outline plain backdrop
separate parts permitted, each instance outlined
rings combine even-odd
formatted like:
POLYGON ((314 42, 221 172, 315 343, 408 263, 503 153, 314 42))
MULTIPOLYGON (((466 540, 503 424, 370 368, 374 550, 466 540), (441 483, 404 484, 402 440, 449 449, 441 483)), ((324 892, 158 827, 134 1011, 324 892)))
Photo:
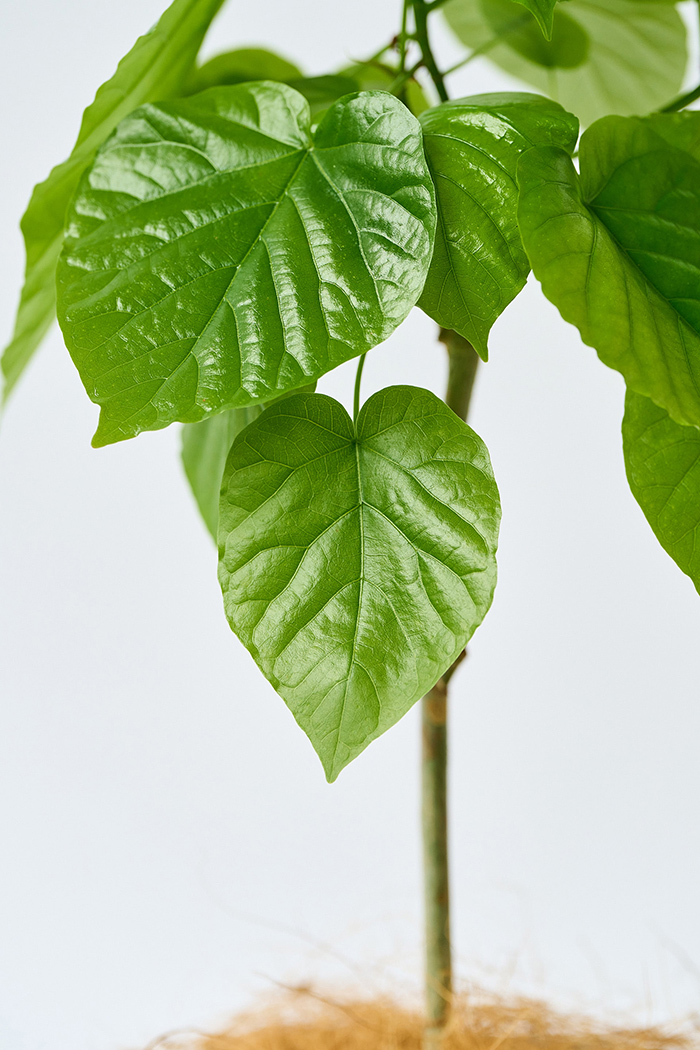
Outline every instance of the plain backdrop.
MULTIPOLYGON (((11 400, 0 432, 0 1047, 4 1050, 104 1050, 140 1046, 169 1028, 213 1025, 281 982, 412 995, 420 987, 421 895, 417 801, 418 722, 416 709, 328 786, 307 739, 224 623, 214 549, 190 498, 180 465, 178 427, 97 451, 89 447, 97 416, 54 329, 11 400)), ((700 730, 699 675, 700 601, 693 587, 658 546, 626 486, 619 433, 624 387, 531 284, 494 327, 490 363, 480 370, 471 420, 490 448, 504 504, 499 583, 493 608, 453 683, 450 781, 455 944, 461 984, 546 995, 554 1002, 642 1020, 677 1020, 700 1007, 700 730)), ((83 108, 138 35, 158 18, 162 0, 3 0, 0 51, 2 162, 0 209, 0 337, 9 336, 24 261, 18 223, 33 184, 70 151, 83 108)), ((254 4, 231 0, 209 35, 205 51, 264 42, 320 73, 373 51, 396 32, 399 0, 262 0, 254 4)), ((443 390, 446 363, 432 323, 418 311, 367 360, 363 394, 397 381, 443 390)), ((452 79, 454 95, 517 86, 480 59, 452 79)), ((350 404, 353 364, 324 379, 320 387, 350 404)), ((444 62, 457 61, 461 51, 441 26, 435 36, 444 62)))

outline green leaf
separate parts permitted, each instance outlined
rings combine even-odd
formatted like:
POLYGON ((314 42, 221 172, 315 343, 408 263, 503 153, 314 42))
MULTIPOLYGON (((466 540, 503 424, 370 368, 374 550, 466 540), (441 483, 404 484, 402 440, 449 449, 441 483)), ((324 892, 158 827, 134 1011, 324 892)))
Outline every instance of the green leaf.
POLYGON ((302 71, 294 64, 273 52, 258 48, 241 48, 217 55, 195 70, 191 75, 187 84, 187 94, 193 94, 216 86, 231 85, 260 80, 270 80, 286 82, 293 79, 303 77, 302 71))
POLYGON ((68 160, 53 169, 45 181, 36 186, 21 224, 27 254, 26 273, 13 336, 2 357, 2 369, 5 379, 4 394, 6 398, 39 345, 55 314, 55 270, 62 244, 66 209, 82 174, 92 160, 96 151, 123 117, 143 102, 177 94, 192 65, 205 33, 224 0, 174 0, 151 31, 139 38, 130 52, 121 60, 114 75, 99 88, 92 104, 85 110, 76 144, 68 160))
POLYGON ((560 146, 573 152, 578 136, 578 121, 556 104, 536 95, 511 93, 474 96, 438 106, 421 115, 427 160, 436 188, 438 216, 433 257, 419 306, 443 327, 455 330, 469 340, 483 359, 487 358, 487 337, 494 322, 524 285, 529 269, 517 226, 517 160, 523 151, 535 144, 560 146))
POLYGON ((216 56, 194 72, 188 82, 186 94, 191 95, 213 87, 240 84, 254 81, 267 80, 285 83, 301 93, 309 101, 312 117, 322 112, 334 102, 345 95, 358 91, 362 85, 355 79, 346 75, 327 75, 306 77, 298 67, 275 53, 262 49, 250 49, 246 48, 227 52, 216 56))
POLYGON ((264 82, 209 90, 186 101, 145 107, 123 121, 83 180, 72 206, 58 274, 60 324, 89 395, 102 409, 95 445, 102 445, 179 421, 192 422, 220 409, 262 402, 304 385, 385 339, 406 316, 420 295, 430 260, 435 220, 434 189, 425 161, 419 124, 398 100, 385 93, 356 94, 334 104, 311 136, 308 103, 286 85, 264 82))
POLYGON ((333 103, 346 95, 356 93, 359 89, 359 84, 351 78, 338 75, 324 75, 315 77, 300 78, 289 81, 289 85, 301 93, 306 99, 309 104, 312 117, 316 117, 323 113, 333 103))
MULTIPOLYGON (((193 495, 203 518, 215 542, 217 535, 221 484, 225 463, 234 438, 247 426, 260 415, 267 406, 262 404, 237 408, 218 413, 197 423, 185 424, 182 430, 182 461, 193 495)), ((304 389, 314 393, 315 383, 304 389)), ((286 393, 280 400, 290 396, 286 393)))
POLYGON ((522 8, 521 3, 508 0, 450 0, 443 9, 448 22, 461 41, 472 49, 483 49, 495 64, 543 93, 549 95, 578 116, 585 125, 607 114, 644 114, 661 107, 679 92, 687 63, 687 31, 673 0, 570 0, 555 7, 551 41, 546 43, 534 18, 522 8))
POLYGON ((234 442, 226 467, 222 491, 219 534, 220 578, 228 620, 310 739, 330 781, 372 741, 401 718, 453 662, 489 609, 496 580, 495 556, 500 510, 498 494, 486 448, 475 433, 430 392, 413 387, 391 387, 369 398, 354 425, 341 405, 324 395, 296 395, 269 409, 234 442))
POLYGON ((187 424, 182 429, 182 461, 188 481, 205 524, 216 542, 217 536, 221 482, 227 457, 234 438, 261 414, 263 406, 256 405, 221 412, 197 423, 187 424))
POLYGON ((521 195, 519 221, 523 242, 533 268, 547 296, 607 365, 621 372, 632 389, 657 401, 679 423, 700 425, 700 162, 689 152, 672 144, 699 139, 700 113, 688 113, 651 119, 609 117, 597 123, 581 137, 579 178, 568 155, 557 149, 534 148, 521 156, 518 172, 521 195))
MULTIPOLYGON (((383 61, 376 61, 353 64, 341 70, 339 75, 346 76, 356 81, 362 90, 377 90, 390 91, 396 81, 401 75, 399 69, 383 61)), ((404 84, 402 90, 402 99, 413 114, 417 116, 429 108, 430 104, 422 87, 415 78, 411 77, 404 84)))
POLYGON ((554 13, 557 0, 516 0, 516 2, 527 8, 533 14, 548 41, 552 39, 554 13))
POLYGON ((628 390, 622 430, 626 470, 631 489, 660 544, 700 591, 700 428, 675 423, 665 411, 651 400, 628 390))

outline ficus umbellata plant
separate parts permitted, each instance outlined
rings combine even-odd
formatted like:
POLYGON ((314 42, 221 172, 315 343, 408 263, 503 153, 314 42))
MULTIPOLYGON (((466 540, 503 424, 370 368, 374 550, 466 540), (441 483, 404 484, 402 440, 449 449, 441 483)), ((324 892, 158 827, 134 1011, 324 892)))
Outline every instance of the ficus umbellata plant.
POLYGON ((330 780, 423 697, 423 823, 426 900, 426 1050, 442 1046, 452 986, 446 820, 447 685, 494 596, 500 503, 487 448, 465 421, 477 365, 487 360, 489 329, 534 272, 549 300, 628 386, 622 430, 629 485, 658 539, 680 568, 700 587, 700 114, 687 109, 700 95, 700 87, 679 96, 687 63, 687 29, 675 2, 657 0, 402 0, 396 36, 367 59, 313 78, 285 58, 261 49, 235 49, 198 65, 202 39, 224 0, 174 0, 153 29, 138 40, 85 112, 74 152, 35 189, 22 223, 28 264, 14 335, 2 358, 7 398, 55 315, 88 395, 101 409, 95 447, 181 422, 184 466, 204 519, 219 545, 219 578, 228 621, 311 741, 330 780), (436 322, 450 362, 445 400, 422 388, 394 385, 361 402, 364 356, 391 334, 417 305, 436 322), (482 54, 537 91, 448 98, 449 74, 482 54), (358 358, 353 415, 314 388, 321 375, 358 358), (438 9, 468 52, 457 66, 442 70, 431 47, 430 27, 438 9))

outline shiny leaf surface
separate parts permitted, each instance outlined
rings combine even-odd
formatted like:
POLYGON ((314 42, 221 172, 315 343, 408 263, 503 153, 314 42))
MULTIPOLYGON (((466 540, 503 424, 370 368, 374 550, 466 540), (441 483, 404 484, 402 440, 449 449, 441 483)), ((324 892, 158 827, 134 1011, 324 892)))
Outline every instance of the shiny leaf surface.
POLYGON ((700 161, 685 146, 700 139, 700 113, 689 113, 643 119, 610 117, 597 123, 582 136, 580 151, 581 178, 577 174, 569 157, 558 149, 533 148, 521 157, 518 176, 521 189, 519 220, 523 242, 533 268, 548 298, 556 305, 565 319, 577 325, 584 341, 595 348, 604 363, 621 372, 632 389, 657 401, 679 423, 700 425, 700 161))
POLYGON ((8 395, 34 353, 55 316, 55 271, 63 240, 64 222, 67 206, 83 172, 91 162, 96 151, 123 117, 142 103, 178 94, 190 70, 207 29, 224 0, 174 0, 151 31, 140 38, 121 62, 112 78, 100 87, 93 102, 84 113, 77 142, 68 160, 53 169, 47 179, 35 188, 21 224, 27 253, 26 273, 13 336, 2 357, 2 369, 5 379, 4 396, 8 395))
POLYGON ((356 429, 341 404, 323 395, 295 395, 267 410, 234 443, 224 473, 219 530, 220 576, 227 619, 310 738, 330 781, 374 739, 399 720, 453 662, 489 609, 496 580, 495 554, 500 513, 498 495, 486 448, 475 433, 430 392, 412 387, 391 387, 371 397, 360 411, 356 429))
POLYGON ((513 93, 476 96, 446 103, 421 115, 427 160, 436 188, 438 216, 433 257, 419 306, 443 327, 453 329, 468 339, 485 360, 487 356, 487 339, 491 326, 524 285, 529 269, 517 225, 517 160, 523 151, 535 144, 556 145, 573 152, 578 136, 578 121, 555 104, 535 95, 513 93))
POLYGON ((622 430, 626 470, 631 489, 660 544, 700 591, 700 428, 676 424, 664 410, 648 398, 628 390, 622 430))
POLYGON ((649 113, 670 101, 680 90, 687 62, 687 33, 682 19, 672 0, 568 0, 555 6, 551 42, 545 41, 534 17, 512 0, 449 0, 444 9, 446 19, 460 40, 470 48, 485 48, 489 59, 514 76, 554 99, 579 117, 585 125, 611 113, 625 115, 649 113), (490 46, 500 36, 504 41, 490 46))
POLYGON ((266 401, 306 384, 385 339, 405 317, 421 293, 430 260, 435 221, 434 191, 424 156, 420 126, 400 102, 386 93, 363 93, 347 97, 330 108, 312 137, 308 104, 296 91, 282 84, 263 82, 210 90, 185 101, 142 108, 123 121, 82 182, 72 207, 58 276, 59 318, 68 345, 90 397, 102 407, 95 444, 101 445, 180 421, 193 422, 214 411, 266 401))

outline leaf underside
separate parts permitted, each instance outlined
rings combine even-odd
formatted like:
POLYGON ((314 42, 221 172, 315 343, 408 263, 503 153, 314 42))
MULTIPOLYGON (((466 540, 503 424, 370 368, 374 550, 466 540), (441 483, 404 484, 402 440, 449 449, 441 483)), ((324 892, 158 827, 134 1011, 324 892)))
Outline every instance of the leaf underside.
POLYGON ((603 362, 621 372, 630 388, 662 405, 679 424, 700 425, 700 158, 700 114, 691 112, 643 119, 610 117, 596 123, 580 140, 580 179, 569 157, 560 150, 535 148, 524 154, 519 163, 520 202, 519 219, 524 246, 544 291, 565 319, 577 325, 584 341, 595 348, 603 362))
POLYGON ((182 463, 192 492, 205 524, 216 542, 217 536, 221 482, 227 457, 234 438, 262 412, 262 405, 226 410, 194 424, 185 424, 182 433, 182 463))
POLYGON ((630 487, 660 544, 700 591, 700 428, 676 424, 663 409, 648 398, 628 390, 622 429, 625 464, 630 487))
POLYGON ((255 404, 302 386, 385 339, 407 315, 422 290, 431 255, 435 221, 434 191, 424 157, 420 125, 397 99, 385 93, 367 92, 345 97, 329 109, 312 137, 308 104, 298 92, 280 83, 263 82, 212 89, 186 101, 143 107, 123 121, 84 177, 71 207, 58 276, 60 324, 89 396, 102 407, 95 444, 101 445, 180 421, 193 422, 224 408, 255 404))
POLYGON ((556 145, 573 152, 578 135, 578 121, 556 104, 538 96, 522 93, 478 95, 437 106, 421 116, 427 160, 436 189, 438 216, 433 257, 419 306, 442 327, 455 330, 470 341, 482 358, 487 358, 487 338, 493 323, 522 288, 530 268, 521 243, 517 222, 517 161, 522 152, 534 145, 556 145))
POLYGON ((292 712, 319 755, 329 780, 408 710, 450 666, 488 610, 496 580, 495 554, 500 513, 498 495, 486 448, 474 432, 430 392, 412 387, 391 387, 371 397, 361 410, 356 429, 343 407, 326 395, 297 394, 268 409, 234 441, 224 475, 219 527, 220 579, 228 621, 292 712))
POLYGON ((585 126, 610 113, 625 115, 642 114, 658 109, 675 96, 681 88, 687 61, 687 31, 675 4, 669 0, 568 0, 555 6, 551 41, 545 41, 535 19, 518 3, 511 0, 450 0, 443 9, 450 27, 464 44, 473 49, 487 46, 489 59, 512 75, 562 104, 566 109, 576 114, 585 126), (493 38, 505 35, 506 41, 490 47, 493 38))
POLYGON ((555 7, 558 0, 516 0, 516 2, 527 8, 533 14, 546 38, 550 40, 552 36, 553 23, 555 7))
POLYGON ((174 0, 151 31, 138 39, 131 51, 121 60, 114 75, 99 88, 93 102, 84 112, 77 142, 68 160, 54 168, 46 180, 35 187, 21 224, 27 255, 26 272, 13 337, 1 356, 5 383, 3 397, 7 397, 26 367, 55 316, 55 271, 62 245, 66 209, 83 172, 91 162, 97 149, 123 117, 142 103, 158 98, 164 99, 178 94, 190 70, 208 27, 224 0, 174 0))

